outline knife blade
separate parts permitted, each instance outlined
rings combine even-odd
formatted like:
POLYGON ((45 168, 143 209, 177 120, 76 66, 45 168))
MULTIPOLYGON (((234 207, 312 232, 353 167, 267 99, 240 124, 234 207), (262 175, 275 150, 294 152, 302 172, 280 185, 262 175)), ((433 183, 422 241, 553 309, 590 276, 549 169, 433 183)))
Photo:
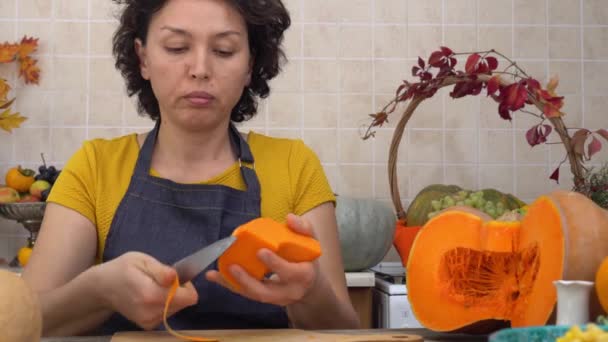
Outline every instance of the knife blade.
POLYGON ((236 236, 230 236, 219 240, 187 256, 173 264, 173 266, 176 270, 179 278, 180 285, 192 280, 193 279, 204 270, 225 252, 236 240, 236 236))

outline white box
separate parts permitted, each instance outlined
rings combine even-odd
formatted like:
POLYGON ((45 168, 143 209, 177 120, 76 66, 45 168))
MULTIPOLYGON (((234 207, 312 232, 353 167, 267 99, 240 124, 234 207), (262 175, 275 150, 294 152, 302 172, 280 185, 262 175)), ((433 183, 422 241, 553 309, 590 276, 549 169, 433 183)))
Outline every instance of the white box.
POLYGON ((406 328, 420 328, 423 326, 416 320, 408 300, 406 285, 403 283, 404 275, 404 270, 400 263, 393 263, 385 262, 371 269, 376 272, 375 286, 372 290, 373 323, 375 328, 393 329, 406 328))

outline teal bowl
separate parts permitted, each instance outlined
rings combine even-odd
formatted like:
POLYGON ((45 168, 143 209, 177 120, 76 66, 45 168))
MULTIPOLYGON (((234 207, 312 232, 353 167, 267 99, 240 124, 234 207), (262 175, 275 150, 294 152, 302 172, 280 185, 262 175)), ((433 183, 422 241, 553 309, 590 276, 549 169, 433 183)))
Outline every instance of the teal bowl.
MULTIPOLYGON (((489 342, 555 342, 557 338, 562 336, 573 326, 561 325, 557 326, 553 325, 548 325, 546 326, 520 328, 512 328, 500 330, 494 333, 489 336, 489 342)), ((598 325, 598 327, 605 331, 608 331, 608 325, 598 325)), ((580 327, 583 331, 586 329, 586 325, 580 327)))

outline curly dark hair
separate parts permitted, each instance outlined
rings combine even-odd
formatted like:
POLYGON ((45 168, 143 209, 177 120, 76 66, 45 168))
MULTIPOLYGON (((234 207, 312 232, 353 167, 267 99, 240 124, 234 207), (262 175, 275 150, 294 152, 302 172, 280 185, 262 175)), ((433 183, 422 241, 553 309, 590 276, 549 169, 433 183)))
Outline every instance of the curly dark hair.
MULTIPOLYGON (((290 14, 280 0, 228 0, 230 4, 239 11, 247 25, 249 40, 250 52, 254 62, 250 84, 244 90, 238 102, 231 112, 231 120, 235 122, 241 122, 252 118, 257 112, 257 105, 256 96, 263 98, 268 97, 270 90, 268 82, 280 73, 282 62, 286 60, 282 45, 284 34, 291 24, 290 14)), ((112 0, 118 4, 124 6, 119 18, 120 24, 113 37, 113 53, 116 59, 115 66, 120 71, 126 82, 128 96, 138 95, 138 114, 147 115, 155 121, 161 116, 158 101, 155 96, 150 82, 142 77, 140 73, 140 62, 135 49, 135 41, 137 37, 145 44, 151 17, 165 6, 168 0, 112 0)))

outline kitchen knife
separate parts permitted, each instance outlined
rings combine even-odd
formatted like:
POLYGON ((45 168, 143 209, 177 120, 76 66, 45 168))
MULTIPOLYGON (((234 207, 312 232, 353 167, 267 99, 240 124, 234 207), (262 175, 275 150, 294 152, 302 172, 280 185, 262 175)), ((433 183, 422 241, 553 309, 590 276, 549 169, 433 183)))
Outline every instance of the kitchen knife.
POLYGON ((230 236, 217 241, 191 254, 176 262, 173 266, 176 270, 178 275, 180 284, 183 284, 193 279, 210 265, 226 251, 236 240, 236 236, 230 236))

